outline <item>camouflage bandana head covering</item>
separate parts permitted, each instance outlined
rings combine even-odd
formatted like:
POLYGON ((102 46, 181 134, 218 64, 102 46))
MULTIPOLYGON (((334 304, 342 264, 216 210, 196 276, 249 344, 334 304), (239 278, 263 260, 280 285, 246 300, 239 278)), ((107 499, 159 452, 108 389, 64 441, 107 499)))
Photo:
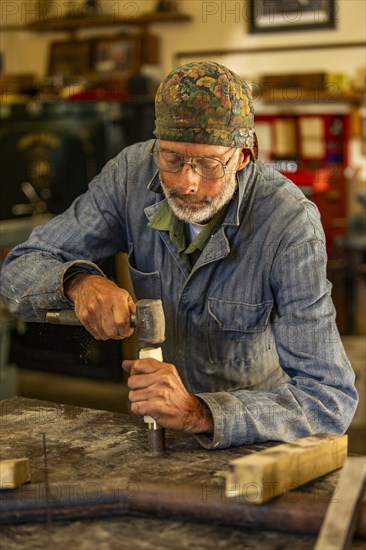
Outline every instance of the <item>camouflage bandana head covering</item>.
POLYGON ((169 73, 160 85, 155 98, 155 127, 154 134, 157 138, 172 141, 208 144, 251 149, 253 158, 257 159, 257 140, 254 128, 254 114, 252 97, 248 86, 240 77, 225 67, 213 62, 197 62, 184 65, 169 73))

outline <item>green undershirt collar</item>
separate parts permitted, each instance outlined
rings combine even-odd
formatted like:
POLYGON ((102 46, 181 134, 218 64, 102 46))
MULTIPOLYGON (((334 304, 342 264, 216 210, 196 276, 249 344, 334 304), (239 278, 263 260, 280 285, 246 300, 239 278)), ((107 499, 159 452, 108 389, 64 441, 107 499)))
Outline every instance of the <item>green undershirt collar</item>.
POLYGON ((228 206, 225 207, 212 218, 204 227, 194 240, 190 243, 187 234, 189 230, 186 222, 179 220, 173 212, 165 200, 159 209, 147 225, 151 228, 162 231, 168 231, 171 240, 177 247, 178 252, 182 260, 191 271, 207 243, 210 237, 219 227, 227 212, 228 206))

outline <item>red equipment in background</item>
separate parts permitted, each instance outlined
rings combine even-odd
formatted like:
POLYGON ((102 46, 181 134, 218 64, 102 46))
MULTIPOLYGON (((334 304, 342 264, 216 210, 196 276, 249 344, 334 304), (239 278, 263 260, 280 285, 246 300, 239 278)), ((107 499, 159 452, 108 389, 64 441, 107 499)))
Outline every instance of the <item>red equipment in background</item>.
POLYGON ((301 188, 304 192, 319 208, 327 241, 328 257, 335 260, 340 253, 334 243, 337 236, 344 235, 347 224, 347 188, 346 169, 349 163, 348 149, 350 128, 350 115, 343 113, 339 114, 288 113, 284 114, 256 114, 256 128, 259 144, 259 155, 261 159, 274 165, 274 167, 285 175, 301 188))

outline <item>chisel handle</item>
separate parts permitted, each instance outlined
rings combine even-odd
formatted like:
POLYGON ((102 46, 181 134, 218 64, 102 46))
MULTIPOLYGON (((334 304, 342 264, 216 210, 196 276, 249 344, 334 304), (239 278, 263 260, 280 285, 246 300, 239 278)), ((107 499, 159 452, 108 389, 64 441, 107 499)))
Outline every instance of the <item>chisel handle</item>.
MULTIPOLYGON (((148 444, 150 452, 160 452, 164 451, 165 447, 165 432, 164 428, 157 423, 155 419, 150 416, 146 415, 144 417, 144 421, 147 425, 148 431, 148 444)), ((163 361, 162 349, 160 347, 156 348, 146 348, 140 349, 139 354, 139 359, 148 358, 153 358, 159 361, 163 361)))

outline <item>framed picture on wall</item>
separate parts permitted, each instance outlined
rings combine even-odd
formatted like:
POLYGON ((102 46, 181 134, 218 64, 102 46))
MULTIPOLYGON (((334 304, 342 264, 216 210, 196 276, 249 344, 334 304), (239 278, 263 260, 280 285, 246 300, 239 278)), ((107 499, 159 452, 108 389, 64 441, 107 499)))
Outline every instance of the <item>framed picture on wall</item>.
POLYGON ((335 28, 336 21, 335 14, 335 0, 247 0, 249 3, 249 33, 256 33, 285 32, 292 31, 322 29, 329 28, 327 29, 335 28))
POLYGON ((85 40, 69 40, 67 41, 54 42, 50 44, 49 59, 49 65, 48 72, 49 76, 75 77, 87 74, 91 71, 92 49, 92 45, 91 41, 85 40))
POLYGON ((117 73, 126 76, 131 75, 138 70, 140 62, 140 40, 138 36, 121 36, 119 37, 109 37, 100 39, 95 41, 93 49, 93 72, 97 74, 112 74, 117 73))

